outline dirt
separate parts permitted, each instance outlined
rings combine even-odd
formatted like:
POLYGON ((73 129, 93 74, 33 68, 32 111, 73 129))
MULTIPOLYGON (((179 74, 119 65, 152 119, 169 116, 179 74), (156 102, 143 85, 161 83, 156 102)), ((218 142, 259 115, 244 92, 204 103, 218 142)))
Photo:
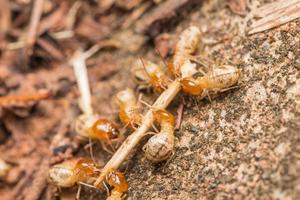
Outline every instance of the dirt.
MULTIPOLYGON (((167 109, 176 115, 182 97, 185 100, 181 128, 176 131, 176 146, 174 155, 167 163, 153 164, 146 160, 141 149, 145 139, 121 169, 124 170, 130 186, 126 199, 170 199, 298 199, 300 195, 300 134, 300 20, 295 20, 277 28, 250 36, 246 35, 246 30, 253 20, 250 16, 251 5, 258 4, 262 5, 270 1, 251 1, 243 15, 237 15, 228 8, 228 1, 190 1, 192 6, 176 7, 175 11, 180 13, 178 19, 169 10, 166 15, 176 19, 160 20, 162 16, 152 16, 146 13, 142 18, 132 22, 132 26, 120 31, 117 26, 122 26, 122 20, 115 20, 120 13, 125 12, 124 16, 130 15, 129 11, 140 5, 142 1, 136 1, 128 7, 118 8, 108 6, 112 1, 103 1, 103 17, 96 22, 87 16, 77 21, 76 28, 76 40, 62 40, 66 46, 51 40, 50 44, 60 50, 57 57, 62 58, 71 55, 72 50, 89 46, 111 37, 117 45, 106 47, 87 61, 93 97, 94 110, 104 116, 115 120, 119 123, 114 95, 120 90, 126 87, 136 88, 135 84, 130 78, 130 69, 139 56, 162 64, 164 63, 154 50, 158 48, 165 60, 171 56, 179 34, 190 25, 197 25, 203 31, 203 43, 197 54, 216 64, 231 64, 237 66, 243 73, 237 87, 214 96, 211 102, 207 99, 202 100, 181 93, 167 109), (146 19, 149 25, 140 23, 146 19), (142 33, 134 31, 143 29, 142 33)), ((67 61, 58 59, 50 62, 53 55, 35 48, 34 55, 23 61, 21 57, 28 58, 20 51, 2 52, 0 60, 0 92, 2 96, 13 94, 28 95, 27 91, 35 92, 40 89, 48 89, 52 91, 52 96, 45 100, 31 102, 22 106, 18 105, 2 108, 0 130, 0 157, 12 165, 12 169, 0 186, 1 199, 55 199, 59 196, 63 199, 74 199, 78 188, 63 189, 61 192, 47 181, 47 171, 51 165, 75 156, 90 157, 89 152, 84 147, 84 143, 78 140, 74 131, 74 121, 80 112, 77 99, 79 94, 71 67, 67 65, 67 61)), ((85 186, 81 192, 82 199, 105 199, 106 193, 103 188, 98 191, 85 186)), ((105 164, 111 155, 103 151, 100 146, 94 144, 94 154, 99 164, 105 164)), ((146 92, 143 97, 149 102, 157 98, 157 94, 146 92)), ((158 12, 165 0, 145 12, 158 12)), ((95 9, 83 6, 81 12, 88 10, 95 14, 95 9)), ((61 12, 66 12, 66 5, 61 5, 61 12)))

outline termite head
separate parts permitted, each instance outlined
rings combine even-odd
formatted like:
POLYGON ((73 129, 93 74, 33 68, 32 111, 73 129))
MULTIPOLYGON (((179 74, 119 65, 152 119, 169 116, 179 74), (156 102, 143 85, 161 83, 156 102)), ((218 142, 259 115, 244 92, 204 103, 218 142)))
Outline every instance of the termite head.
POLYGON ((163 109, 158 109, 160 110, 156 110, 152 113, 154 114, 155 121, 161 124, 162 123, 166 122, 171 124, 174 125, 175 121, 174 116, 170 113, 163 109))
POLYGON ((83 138, 97 139, 102 141, 106 141, 115 139, 119 138, 120 134, 118 127, 113 121, 106 119, 100 118, 96 115, 81 115, 76 119, 75 124, 75 129, 79 136, 83 138))
POLYGON ((99 119, 93 124, 92 128, 92 132, 91 134, 96 138, 105 141, 117 139, 120 137, 120 133, 118 127, 115 123, 110 120, 106 119, 99 119))
POLYGON ((84 179, 82 178, 86 177, 90 177, 98 174, 99 171, 97 167, 98 167, 94 162, 93 160, 84 158, 78 158, 77 160, 76 158, 76 163, 75 167, 74 167, 77 172, 77 176, 82 176, 78 178, 84 179))
POLYGON ((124 174, 114 169, 110 169, 110 170, 106 178, 109 185, 113 187, 115 187, 113 188, 119 192, 123 192, 122 193, 127 191, 128 189, 128 184, 124 175, 124 174))
POLYGON ((199 84, 196 79, 189 77, 190 78, 185 78, 180 80, 181 86, 182 86, 182 90, 186 93, 193 95, 199 95, 203 93, 203 89, 205 89, 200 85, 199 84))
POLYGON ((6 178, 5 177, 8 173, 11 168, 11 166, 4 161, 5 160, 0 159, 0 179, 6 178))

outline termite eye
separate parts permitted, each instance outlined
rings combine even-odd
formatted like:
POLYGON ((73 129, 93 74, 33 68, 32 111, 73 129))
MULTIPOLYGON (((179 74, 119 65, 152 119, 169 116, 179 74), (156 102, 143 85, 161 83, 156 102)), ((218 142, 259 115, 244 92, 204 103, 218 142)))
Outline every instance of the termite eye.
POLYGON ((115 128, 112 128, 112 130, 110 134, 109 133, 109 138, 112 139, 117 139, 119 136, 119 130, 115 128))

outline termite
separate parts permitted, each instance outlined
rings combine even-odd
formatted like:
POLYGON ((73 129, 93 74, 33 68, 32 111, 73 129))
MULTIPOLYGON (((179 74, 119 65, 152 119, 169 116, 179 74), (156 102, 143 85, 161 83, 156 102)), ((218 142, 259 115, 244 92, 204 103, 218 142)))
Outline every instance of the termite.
POLYGON ((157 122, 160 126, 160 132, 150 138, 143 148, 146 158, 153 162, 158 162, 163 161, 169 158, 173 152, 174 150, 174 139, 175 141, 174 132, 174 128, 175 120, 173 115, 165 110, 154 110, 153 113, 155 122, 157 122))
POLYGON ((109 200, 119 200, 123 199, 123 196, 126 191, 127 193, 128 188, 128 184, 124 175, 124 174, 114 169, 110 169, 110 170, 106 178, 107 183, 112 187, 113 187, 113 191, 112 189, 110 196, 106 199, 109 200))
POLYGON ((0 159, 0 179, 4 179, 8 173, 11 168, 11 166, 4 161, 5 160, 0 159))
POLYGON ((174 55, 168 65, 169 70, 174 76, 178 77, 182 74, 180 74, 180 69, 183 64, 188 60, 192 58, 192 54, 195 52, 199 45, 202 38, 202 36, 201 32, 198 27, 193 26, 191 26, 184 31, 183 31, 179 37, 179 40, 176 45, 174 55))
POLYGON ((121 91, 117 93, 116 97, 118 105, 119 105, 119 117, 121 121, 125 126, 126 127, 128 126, 135 129, 136 127, 140 125, 142 117, 140 113, 141 109, 141 107, 132 89, 127 88, 127 89, 121 91))
POLYGON ((107 119, 101 118, 98 116, 94 114, 89 115, 85 114, 83 114, 78 117, 75 122, 75 131, 77 132, 80 137, 99 140, 104 150, 111 152, 111 151, 107 149, 106 144, 109 144, 111 147, 113 142, 118 141, 122 138, 122 136, 119 131, 118 126, 112 121, 107 119))
POLYGON ((99 171, 93 161, 92 161, 88 159, 81 158, 77 158, 79 159, 73 159, 64 161, 63 163, 57 164, 51 167, 48 173, 48 177, 50 182, 59 187, 71 187, 76 185, 77 184, 82 184, 86 185, 92 177, 95 177, 99 172, 99 171))
POLYGON ((187 78, 183 78, 181 81, 182 88, 184 92, 194 95, 200 95, 202 98, 206 96, 211 92, 221 92, 230 89, 230 87, 237 83, 239 79, 240 75, 240 70, 235 67, 236 66, 227 65, 223 65, 223 66, 215 68, 214 68, 207 73, 200 77, 196 78, 189 77, 187 78))
POLYGON ((149 88, 150 80, 149 81, 149 76, 145 70, 145 68, 141 60, 136 60, 133 64, 133 66, 130 71, 130 74, 133 81, 138 85, 138 89, 141 90, 149 88))
POLYGON ((147 60, 145 63, 141 58, 141 63, 142 61, 145 69, 145 70, 149 77, 149 83, 157 93, 160 93, 164 91, 170 83, 171 81, 169 77, 166 74, 161 66, 147 60))

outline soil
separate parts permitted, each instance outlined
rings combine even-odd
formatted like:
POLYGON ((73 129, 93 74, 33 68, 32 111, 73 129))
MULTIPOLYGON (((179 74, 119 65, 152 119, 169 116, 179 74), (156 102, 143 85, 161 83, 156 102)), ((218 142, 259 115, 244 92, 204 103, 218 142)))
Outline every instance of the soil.
MULTIPOLYGON (((73 4, 71 2, 47 1, 54 11, 43 15, 40 22, 50 26, 38 31, 39 38, 47 42, 49 48, 43 46, 38 39, 33 47, 26 47, 16 50, 2 50, 0 54, 0 95, 5 96, 18 94, 24 97, 20 102, 9 102, 2 106, 0 124, 0 157, 12 166, 6 178, 0 184, 0 195, 2 200, 19 199, 33 200, 40 199, 75 199, 77 187, 59 190, 47 181, 47 172, 51 165, 73 157, 90 157, 90 153, 85 147, 86 143, 78 139, 74 130, 74 122, 80 111, 78 104, 79 93, 74 75, 68 61, 74 51, 80 49, 86 49, 94 44, 101 44, 109 39, 110 43, 89 59, 87 63, 93 98, 93 109, 100 115, 114 120, 120 124, 117 114, 118 109, 113 97, 117 92, 127 87, 137 88, 130 74, 131 68, 139 57, 163 64, 162 58, 156 54, 155 48, 160 51, 163 59, 168 60, 172 54, 179 34, 190 25, 198 26, 203 33, 203 43, 196 54, 204 57, 215 65, 230 64, 237 66, 242 74, 237 87, 213 96, 211 101, 180 93, 167 110, 175 114, 183 99, 185 103, 180 130, 176 130, 176 146, 173 157, 167 162, 152 165, 143 155, 142 147, 147 138, 141 142, 132 155, 120 169, 124 171, 130 187, 125 199, 131 200, 142 199, 172 199, 299 199, 300 193, 300 18, 279 27, 249 36, 246 30, 253 21, 249 14, 254 5, 262 5, 273 1, 253 0, 245 7, 245 1, 241 1, 238 13, 231 10, 235 6, 227 6, 231 1, 185 1, 179 2, 170 0, 151 5, 140 11, 136 11, 145 4, 140 0, 133 1, 129 5, 106 0, 100 8, 101 12, 95 8, 94 2, 82 3, 74 28, 75 37, 54 41, 52 33, 65 27, 67 23, 55 19, 54 14, 64 16, 73 4), (49 91, 49 96, 30 101, 25 99, 38 94, 41 89, 49 91), (142 16, 129 22, 124 19, 134 12, 142 16), (114 2, 110 8, 109 2, 114 2)), ((11 26, 11 31, 5 37, 0 34, 0 47, 17 41, 26 30, 25 26, 29 21, 31 4, 15 4, 25 6, 11 26)), ((83 186, 80 199, 105 199, 106 193, 104 188, 97 190, 83 186)), ((103 166, 111 156, 96 143, 93 147, 96 161, 103 166)), ((158 95, 146 89, 142 98, 149 102, 154 101, 158 95)))

